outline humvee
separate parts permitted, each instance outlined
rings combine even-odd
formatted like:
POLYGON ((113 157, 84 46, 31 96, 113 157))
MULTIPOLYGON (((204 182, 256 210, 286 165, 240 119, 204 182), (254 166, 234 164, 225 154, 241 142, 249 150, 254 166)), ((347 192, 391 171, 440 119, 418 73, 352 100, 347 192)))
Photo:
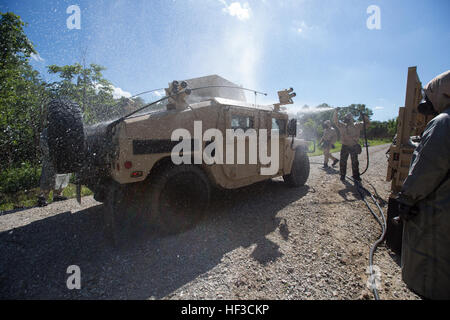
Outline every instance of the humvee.
MULTIPOLYGON (((94 126, 83 126, 80 108, 72 102, 62 99, 53 100, 49 105, 48 116, 49 148, 58 173, 76 172, 77 185, 86 185, 93 191, 95 199, 105 203, 105 220, 109 229, 113 229, 124 215, 137 214, 168 232, 179 232, 193 226, 203 215, 208 205, 212 188, 235 189, 280 176, 291 188, 305 185, 309 175, 308 142, 297 138, 297 124, 296 119, 289 121, 287 113, 281 110, 280 105, 292 103, 293 89, 278 92, 280 102, 273 105, 265 106, 250 103, 246 101, 244 89, 218 76, 208 76, 179 82, 173 81, 166 90, 164 110, 133 113, 119 119, 94 126), (263 176, 262 170, 268 166, 258 158, 256 162, 209 163, 194 161, 175 165, 172 156, 175 146, 180 142, 172 139, 173 131, 183 129, 194 137, 191 142, 202 150, 217 138, 195 140, 195 123, 201 121, 202 136, 209 129, 217 129, 225 134, 227 129, 247 131, 253 129, 260 135, 260 130, 265 128, 269 138, 275 136, 279 145, 277 157, 279 165, 273 174, 263 176)), ((239 145, 231 145, 229 140, 223 143, 222 149, 234 150, 235 160, 243 150, 249 159, 251 137, 243 135, 244 148, 239 150, 239 145)), ((194 157, 198 149, 182 150, 179 156, 194 157)), ((258 139, 258 150, 263 147, 270 151, 272 145, 262 146, 258 139)), ((217 143, 211 154, 220 151, 217 143)))

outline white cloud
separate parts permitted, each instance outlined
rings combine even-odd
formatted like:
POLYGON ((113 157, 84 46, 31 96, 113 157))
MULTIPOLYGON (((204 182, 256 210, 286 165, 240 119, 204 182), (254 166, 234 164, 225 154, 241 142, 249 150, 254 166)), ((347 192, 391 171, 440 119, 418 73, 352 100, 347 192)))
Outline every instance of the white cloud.
POLYGON ((251 14, 251 10, 250 6, 248 2, 246 2, 242 4, 239 2, 233 2, 229 5, 223 0, 221 0, 222 4, 226 7, 222 9, 222 11, 242 21, 244 21, 250 19, 251 14))
MULTIPOLYGON (((118 99, 122 97, 129 98, 132 96, 131 93, 128 92, 121 89, 121 88, 110 85, 110 87, 112 90, 112 94, 114 99, 118 99)), ((103 87, 103 85, 97 83, 98 84, 95 84, 96 91, 98 94, 99 89, 103 87)))
POLYGON ((156 95, 158 97, 163 97, 165 95, 165 91, 163 90, 158 90, 153 92, 155 96, 156 95))
POLYGON ((373 108, 376 110, 382 110, 385 108, 381 106, 377 106, 373 108))
POLYGON ((39 53, 34 54, 33 52, 31 55, 31 57, 32 59, 39 62, 43 62, 45 61, 39 54, 39 53))
POLYGON ((113 89, 112 96, 113 94, 114 99, 118 99, 122 97, 129 98, 132 96, 130 92, 125 91, 118 87, 111 86, 113 89))

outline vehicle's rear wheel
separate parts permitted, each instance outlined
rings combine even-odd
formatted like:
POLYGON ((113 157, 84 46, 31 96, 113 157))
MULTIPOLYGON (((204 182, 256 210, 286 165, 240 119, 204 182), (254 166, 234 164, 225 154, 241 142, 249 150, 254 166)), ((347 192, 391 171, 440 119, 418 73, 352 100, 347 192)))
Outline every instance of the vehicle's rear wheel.
POLYGON ((172 234, 184 231, 192 227, 202 219, 210 201, 211 188, 209 180, 206 174, 198 167, 191 165, 183 165, 175 166, 171 165, 161 170, 151 177, 150 182, 150 203, 152 216, 156 218, 156 222, 163 232, 172 234))
POLYGON ((305 185, 306 182, 309 176, 310 171, 310 167, 309 158, 306 151, 302 148, 296 148, 295 154, 292 166, 291 173, 283 176, 284 181, 291 187, 299 187, 305 185))

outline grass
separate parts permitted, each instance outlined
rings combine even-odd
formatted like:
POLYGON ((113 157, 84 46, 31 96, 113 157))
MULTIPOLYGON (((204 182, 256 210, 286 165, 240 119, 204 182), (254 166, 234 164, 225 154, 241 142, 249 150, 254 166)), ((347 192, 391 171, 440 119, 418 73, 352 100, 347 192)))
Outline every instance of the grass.
MULTIPOLYGON (((369 146, 375 146, 390 143, 393 141, 390 139, 378 139, 370 140, 369 138, 368 142, 369 146)), ((316 145, 316 149, 314 153, 310 153, 308 154, 310 157, 323 155, 323 150, 316 145)), ((331 149, 331 153, 340 152, 342 145, 339 141, 334 144, 336 148, 331 149)), ((313 148, 313 144, 311 142, 310 146, 310 150, 314 149, 313 148)), ((360 142, 362 146, 363 144, 363 140, 361 140, 360 142)))
MULTIPOLYGON (((33 207, 37 205, 37 198, 40 192, 40 188, 33 188, 29 190, 19 191, 15 193, 8 194, 4 194, 0 193, 0 211, 8 211, 16 209, 23 208, 33 207)), ((76 198, 76 186, 71 183, 63 191, 63 196, 70 198, 76 198)), ((82 186, 81 195, 84 196, 92 195, 93 194, 91 190, 84 186, 82 186)), ((53 192, 50 193, 48 201, 50 204, 52 202, 53 192)))

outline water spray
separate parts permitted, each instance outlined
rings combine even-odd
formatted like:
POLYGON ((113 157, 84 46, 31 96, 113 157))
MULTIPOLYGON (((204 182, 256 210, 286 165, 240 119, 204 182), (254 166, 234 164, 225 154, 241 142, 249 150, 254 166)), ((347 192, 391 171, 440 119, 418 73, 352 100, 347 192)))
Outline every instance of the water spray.
POLYGON ((127 99, 132 99, 136 97, 140 96, 144 94, 156 92, 165 90, 163 89, 165 88, 158 88, 160 89, 155 89, 142 92, 132 96, 129 98, 127 99))
POLYGON ((255 96, 255 106, 256 108, 256 103, 257 95, 260 94, 266 96, 267 96, 267 93, 261 92, 251 89, 241 87, 237 86, 233 86, 217 85, 210 85, 212 86, 208 86, 191 89, 191 91, 200 90, 200 89, 217 88, 225 88, 236 89, 253 92, 255 96))

